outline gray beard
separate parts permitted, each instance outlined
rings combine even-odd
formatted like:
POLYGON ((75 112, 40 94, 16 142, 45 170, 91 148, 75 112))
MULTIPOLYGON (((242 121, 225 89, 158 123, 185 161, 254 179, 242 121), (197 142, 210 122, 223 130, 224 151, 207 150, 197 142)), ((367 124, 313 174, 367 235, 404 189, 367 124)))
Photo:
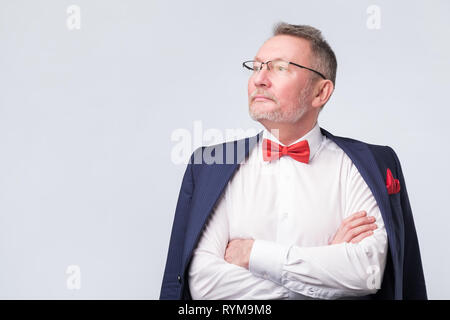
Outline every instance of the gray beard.
POLYGON ((249 105, 249 114, 252 119, 256 121, 261 120, 267 120, 275 122, 296 123, 301 119, 308 109, 308 104, 307 106, 306 100, 309 95, 311 88, 312 81, 309 80, 306 85, 303 89, 300 95, 299 102, 298 106, 288 111, 278 109, 266 112, 263 112, 256 110, 249 105))

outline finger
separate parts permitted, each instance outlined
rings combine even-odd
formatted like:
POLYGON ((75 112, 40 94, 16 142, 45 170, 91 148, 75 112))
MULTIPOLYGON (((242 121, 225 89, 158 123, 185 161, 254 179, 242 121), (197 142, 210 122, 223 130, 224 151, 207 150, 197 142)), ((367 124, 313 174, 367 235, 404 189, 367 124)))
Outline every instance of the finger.
POLYGON ((376 221, 375 217, 371 216, 364 216, 366 217, 359 218, 352 221, 348 223, 348 228, 351 229, 355 228, 359 226, 367 224, 371 224, 375 222, 376 221))
POLYGON ((363 217, 367 214, 366 211, 361 211, 357 212, 351 215, 345 219, 343 220, 343 224, 346 223, 348 223, 355 219, 363 217))
MULTIPOLYGON (((352 223, 352 220, 364 219, 367 213, 366 211, 360 211, 355 213, 343 220, 333 239, 330 243, 333 244, 342 243, 340 242, 345 242, 345 237, 347 233, 351 228, 350 224, 352 223)), ((354 226, 356 226, 360 225, 360 223, 358 223, 354 226)))
POLYGON ((353 243, 358 243, 363 240, 363 239, 372 235, 373 233, 373 231, 372 230, 362 233, 356 237, 351 240, 350 242, 353 243))
POLYGON ((351 241, 352 239, 356 237, 362 233, 369 231, 374 230, 378 227, 377 226, 376 224, 371 224, 367 225, 363 225, 352 229, 347 232, 344 238, 344 241, 347 242, 351 241))

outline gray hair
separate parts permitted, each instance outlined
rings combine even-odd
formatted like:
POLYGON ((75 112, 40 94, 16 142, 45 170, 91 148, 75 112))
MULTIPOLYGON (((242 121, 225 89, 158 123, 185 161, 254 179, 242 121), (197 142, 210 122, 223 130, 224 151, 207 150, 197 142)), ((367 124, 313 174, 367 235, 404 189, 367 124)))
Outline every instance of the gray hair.
POLYGON ((321 31, 311 26, 305 25, 294 25, 281 22, 274 26, 273 33, 274 36, 281 35, 289 35, 309 40, 312 54, 312 68, 324 74, 326 78, 332 81, 335 86, 337 63, 336 56, 328 43, 323 37, 321 31))

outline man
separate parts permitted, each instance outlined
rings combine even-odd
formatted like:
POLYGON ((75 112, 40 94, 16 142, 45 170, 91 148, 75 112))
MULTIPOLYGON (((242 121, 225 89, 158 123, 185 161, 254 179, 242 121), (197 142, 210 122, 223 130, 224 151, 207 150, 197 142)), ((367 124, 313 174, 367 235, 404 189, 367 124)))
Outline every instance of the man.
POLYGON ((282 23, 275 27, 274 35, 263 44, 253 60, 244 62, 244 66, 251 71, 248 86, 250 116, 264 125, 264 130, 255 137, 195 150, 184 176, 177 205, 160 299, 427 299, 418 241, 399 159, 390 147, 367 144, 356 140, 334 136, 318 126, 318 115, 334 91, 337 63, 333 51, 316 28, 282 23))

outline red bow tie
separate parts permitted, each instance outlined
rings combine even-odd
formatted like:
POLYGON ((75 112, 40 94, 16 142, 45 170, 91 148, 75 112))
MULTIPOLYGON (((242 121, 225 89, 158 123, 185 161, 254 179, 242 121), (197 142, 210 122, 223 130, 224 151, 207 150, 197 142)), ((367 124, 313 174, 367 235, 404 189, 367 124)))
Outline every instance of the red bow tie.
POLYGON ((288 155, 292 158, 296 160, 307 164, 309 161, 310 152, 309 145, 307 140, 303 140, 299 142, 289 146, 284 146, 272 141, 268 139, 263 139, 263 157, 264 161, 270 161, 278 159, 284 155, 288 155))

